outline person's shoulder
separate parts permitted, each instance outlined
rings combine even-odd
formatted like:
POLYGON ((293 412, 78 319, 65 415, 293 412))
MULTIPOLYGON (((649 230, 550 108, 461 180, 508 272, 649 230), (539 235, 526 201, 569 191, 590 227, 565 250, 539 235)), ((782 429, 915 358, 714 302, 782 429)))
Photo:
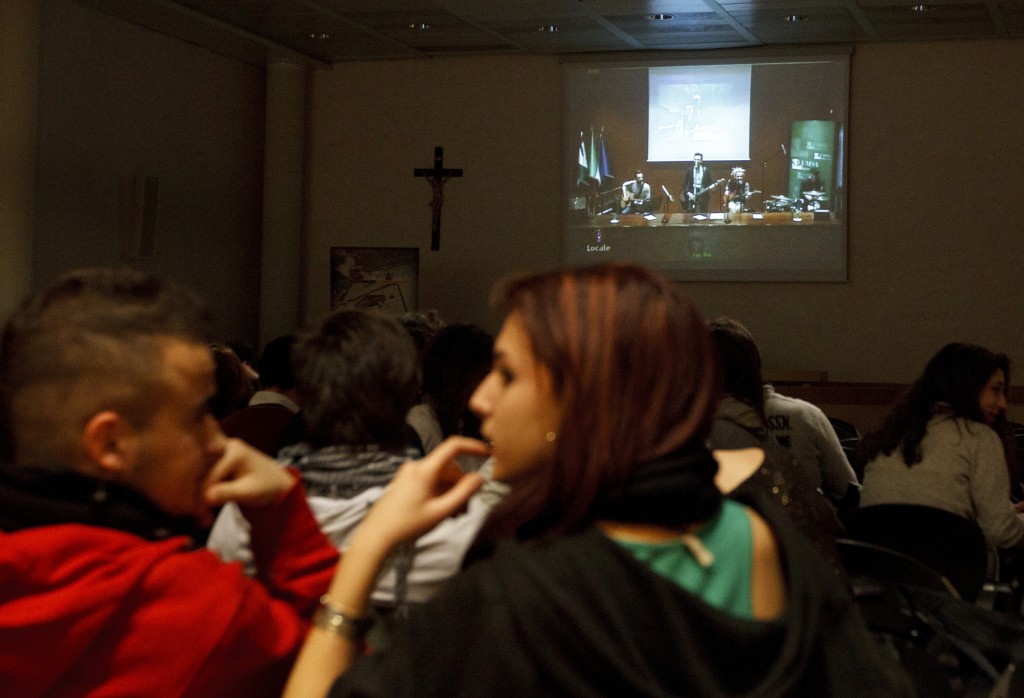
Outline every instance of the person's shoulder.
POLYGON ((998 433, 990 426, 981 422, 961 417, 940 415, 933 418, 928 424, 925 438, 933 444, 933 449, 937 444, 941 448, 947 448, 962 452, 965 449, 971 452, 983 451, 1003 454, 1003 442, 998 433))
POLYGON ((765 395, 765 410, 776 409, 780 410, 784 409, 805 411, 812 412, 821 412, 820 408, 813 404, 802 399, 782 394, 774 390, 773 386, 765 386, 764 397, 765 395))
POLYGON ((966 435, 980 440, 1001 442, 999 435, 991 426, 981 422, 963 417, 948 415, 937 415, 930 420, 927 426, 928 434, 939 434, 961 436, 966 435))
POLYGON ((107 580, 102 586, 115 591, 119 584, 128 584, 134 589, 152 585, 170 591, 177 587, 202 588, 211 577, 222 575, 242 577, 240 566, 223 563, 212 551, 196 547, 186 536, 173 536, 163 540, 151 541, 134 534, 110 528, 80 524, 61 524, 28 529, 3 536, 3 558, 14 556, 32 568, 25 567, 24 582, 33 575, 45 575, 53 587, 82 585, 99 589, 98 580, 107 580))

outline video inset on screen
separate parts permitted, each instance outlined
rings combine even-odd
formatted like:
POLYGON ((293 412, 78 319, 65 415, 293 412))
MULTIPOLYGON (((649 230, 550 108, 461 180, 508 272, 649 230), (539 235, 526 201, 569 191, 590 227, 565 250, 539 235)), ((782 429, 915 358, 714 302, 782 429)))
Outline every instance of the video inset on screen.
POLYGON ((615 258, 642 262, 680 280, 773 280, 840 281, 847 279, 846 156, 849 57, 846 53, 645 62, 585 62, 564 64, 565 191, 564 261, 579 265, 615 258))

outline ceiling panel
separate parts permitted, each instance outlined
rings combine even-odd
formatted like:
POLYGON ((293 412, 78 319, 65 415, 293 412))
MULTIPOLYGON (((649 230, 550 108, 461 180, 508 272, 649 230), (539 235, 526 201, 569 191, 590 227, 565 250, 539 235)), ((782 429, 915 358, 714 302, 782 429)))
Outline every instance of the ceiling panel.
POLYGON ((929 12, 911 12, 909 0, 178 0, 76 0, 96 9, 253 63, 269 51, 288 50, 323 63, 360 59, 496 53, 572 54, 611 51, 720 48, 750 45, 1014 37, 1024 37, 1024 0, 929 0, 929 12), (659 22, 650 18, 655 14, 672 16, 659 22), (802 17, 802 21, 785 21, 789 16, 802 17), (430 25, 424 29, 411 29, 411 25, 430 25))

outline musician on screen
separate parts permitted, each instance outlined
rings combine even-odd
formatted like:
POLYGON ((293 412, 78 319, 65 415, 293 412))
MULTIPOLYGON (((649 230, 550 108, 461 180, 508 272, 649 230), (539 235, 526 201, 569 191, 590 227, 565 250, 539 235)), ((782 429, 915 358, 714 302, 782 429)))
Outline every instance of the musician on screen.
POLYGON ((819 169, 815 167, 810 169, 807 177, 800 179, 799 186, 801 202, 800 202, 804 209, 810 211, 817 210, 826 206, 827 194, 825 191, 825 185, 820 175, 819 169))
POLYGON ((698 152, 693 155, 693 166, 686 171, 683 190, 679 200, 687 211, 695 213, 708 213, 709 192, 713 185, 710 170, 703 164, 703 155, 698 152))
POLYGON ((623 214, 636 213, 646 213, 650 211, 651 195, 651 189, 649 184, 644 181, 644 175, 642 171, 635 171, 635 180, 628 180, 622 184, 622 197, 621 201, 623 214))
POLYGON ((724 195, 726 204, 730 213, 736 213, 743 212, 748 210, 747 205, 748 198, 754 193, 745 178, 745 169, 741 167, 736 167, 731 171, 730 176, 726 185, 724 195))

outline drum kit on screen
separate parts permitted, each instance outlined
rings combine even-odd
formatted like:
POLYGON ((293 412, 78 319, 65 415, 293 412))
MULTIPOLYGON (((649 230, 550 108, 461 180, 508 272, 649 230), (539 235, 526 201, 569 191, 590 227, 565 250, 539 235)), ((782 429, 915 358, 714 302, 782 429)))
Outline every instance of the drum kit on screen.
POLYGON ((796 198, 792 198, 781 195, 768 196, 765 201, 765 212, 774 212, 814 211, 824 208, 827 200, 827 193, 820 191, 806 191, 796 198))

